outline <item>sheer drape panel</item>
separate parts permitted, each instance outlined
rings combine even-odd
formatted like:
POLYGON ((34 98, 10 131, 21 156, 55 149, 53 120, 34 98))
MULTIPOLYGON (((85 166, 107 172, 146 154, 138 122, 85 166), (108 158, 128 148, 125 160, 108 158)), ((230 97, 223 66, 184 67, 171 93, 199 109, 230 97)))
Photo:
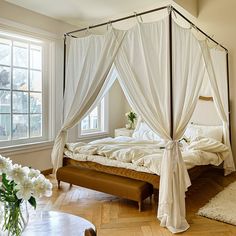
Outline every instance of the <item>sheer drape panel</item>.
POLYGON ((229 134, 229 122, 228 117, 225 111, 222 99, 223 99, 223 96, 221 97, 219 89, 219 85, 218 85, 213 64, 212 59, 209 48, 206 41, 201 41, 200 43, 205 63, 206 68, 208 73, 209 81, 211 86, 211 90, 213 95, 214 103, 216 107, 216 109, 221 119, 223 124, 223 128, 224 142, 229 148, 229 156, 225 159, 224 163, 225 175, 229 174, 234 171, 235 171, 235 167, 231 148, 229 134))
POLYGON ((62 164, 64 146, 67 138, 67 130, 77 124, 88 110, 93 106, 96 99, 98 99, 98 95, 101 94, 101 90, 105 90, 104 83, 107 85, 106 79, 112 66, 115 57, 125 34, 123 31, 117 31, 113 29, 103 36, 95 36, 97 35, 90 36, 85 39, 73 39, 74 42, 70 44, 71 59, 68 58, 67 70, 68 72, 66 80, 69 84, 71 79, 72 85, 67 84, 67 94, 65 103, 70 108, 65 110, 65 119, 61 129, 55 140, 53 150, 51 156, 54 170, 58 169, 62 164), (72 86, 76 88, 72 90, 73 99, 70 99, 69 93, 72 86), (80 53, 85 57, 81 58, 74 54, 80 53), (81 48, 82 52, 78 52, 81 48), (85 49, 82 49, 83 45, 85 49))
POLYGON ((119 75, 119 81, 124 92, 129 102, 135 111, 146 121, 148 125, 164 139, 170 139, 169 132, 169 98, 168 57, 168 31, 168 18, 161 21, 152 23, 140 23, 127 32, 119 51, 115 60, 115 65, 119 75))
POLYGON ((176 140, 171 141, 170 134, 170 101, 169 72, 169 53, 165 53, 169 51, 168 18, 157 23, 139 24, 127 33, 116 58, 115 63, 119 76, 119 80, 127 98, 132 106, 142 117, 152 129, 168 142, 162 160, 158 213, 158 217, 161 221, 161 225, 168 228, 171 232, 175 233, 185 231, 189 226, 185 218, 185 192, 190 183, 187 171, 180 152, 178 141, 182 134, 192 114, 188 114, 182 113, 186 111, 191 113, 194 109, 200 88, 203 72, 201 72, 203 64, 200 47, 197 41, 192 38, 191 32, 183 30, 179 28, 172 33, 179 38, 179 43, 175 50, 176 60, 174 59, 177 76, 175 77, 177 87, 175 91, 174 99, 178 101, 177 106, 174 111, 175 122, 173 127, 181 127, 181 132, 176 129, 174 131, 176 140), (197 60, 194 67, 187 68, 193 60, 197 60), (193 43, 197 43, 196 48, 190 49, 193 43), (190 76, 190 82, 194 81, 193 86, 187 83, 190 76), (195 82, 199 77, 201 81, 195 82), (185 90, 192 89, 189 93, 185 90), (182 94, 187 95, 182 99, 182 94), (193 97, 185 97, 191 94, 193 97), (186 63, 182 65, 182 60, 186 63), (197 57, 194 56, 197 52, 197 57))
POLYGON ((173 77, 173 106, 174 128, 173 132, 174 140, 168 142, 161 166, 161 176, 159 198, 158 217, 161 221, 161 225, 167 227, 171 232, 176 233, 184 231, 189 228, 189 226, 185 218, 185 193, 191 184, 186 167, 181 154, 178 141, 182 136, 196 106, 204 74, 204 64, 200 46, 198 42, 192 34, 190 30, 182 28, 172 21, 172 31, 173 43, 172 47, 173 77))
POLYGON ((93 77, 90 75, 94 73, 94 69, 98 62, 105 39, 105 35, 98 35, 96 36, 92 35, 87 37, 75 39, 70 37, 68 40, 68 47, 66 71, 65 91, 64 98, 64 120, 68 115, 70 110, 73 102, 75 100, 76 92, 77 88, 80 88, 83 93, 88 90, 93 78, 93 77), (84 79, 82 78, 86 78, 86 84, 84 79))
POLYGON ((219 89, 220 97, 227 117, 228 119, 228 92, 227 73, 227 66, 226 57, 227 53, 225 50, 221 50, 217 47, 213 48, 209 48, 212 61, 213 68, 215 72, 216 79, 218 87, 221 89, 219 89))
POLYGON ((173 21, 173 35, 174 39, 173 48, 173 73, 174 77, 173 82, 173 95, 174 99, 173 103, 174 111, 174 139, 178 140, 183 136, 185 129, 191 118, 197 103, 199 96, 204 76, 205 70, 204 62, 200 46, 198 40, 195 38, 190 29, 186 29, 179 26, 173 21))

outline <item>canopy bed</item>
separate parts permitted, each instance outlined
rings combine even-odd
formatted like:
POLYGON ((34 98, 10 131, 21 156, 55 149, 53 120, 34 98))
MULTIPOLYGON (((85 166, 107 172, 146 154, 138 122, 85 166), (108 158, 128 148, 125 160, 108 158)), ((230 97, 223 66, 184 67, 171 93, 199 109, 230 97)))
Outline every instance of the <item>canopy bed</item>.
MULTIPOLYGON (((159 176, 153 186, 159 188, 158 217, 163 227, 167 227, 173 233, 183 232, 190 227, 185 218, 185 193, 191 184, 187 168, 188 166, 190 173, 196 170, 195 164, 189 164, 190 160, 197 159, 198 165, 219 164, 224 161, 225 175, 235 170, 230 144, 230 130, 228 76, 228 51, 195 26, 172 6, 169 6, 134 15, 137 16, 166 9, 169 13, 159 21, 145 23, 139 22, 128 30, 117 30, 110 23, 127 19, 135 16, 130 16, 110 22, 90 27, 91 28, 104 25, 110 25, 106 33, 102 35, 92 35, 76 38, 73 34, 79 30, 65 34, 67 53, 65 57, 65 66, 64 121, 61 129, 55 141, 52 153, 52 161, 55 171, 63 165, 63 153, 67 138, 67 130, 74 126, 85 117, 102 98, 110 88, 117 78, 130 105, 142 118, 144 126, 148 126, 157 139, 145 140, 133 137, 129 140, 115 140, 111 139, 93 142, 88 144, 67 144, 65 154, 71 158, 64 159, 64 164, 85 165, 89 168, 118 175, 125 175, 131 178, 149 179, 153 176, 159 176), (216 134, 208 136, 204 134, 187 144, 182 139, 183 135, 190 133, 190 137, 197 129, 192 125, 188 125, 200 98, 209 94, 206 88, 210 88, 210 102, 214 103, 221 122, 222 137, 217 141, 216 134), (207 40, 198 40, 193 32, 196 28, 208 38, 217 44, 217 48, 210 48, 207 40), (177 23, 177 17, 173 12, 191 24, 189 28, 184 28, 177 23), (102 157, 108 158, 103 162, 93 164, 102 157), (117 150, 118 145, 123 147, 117 150)), ((213 131, 205 127, 201 131, 213 131)))

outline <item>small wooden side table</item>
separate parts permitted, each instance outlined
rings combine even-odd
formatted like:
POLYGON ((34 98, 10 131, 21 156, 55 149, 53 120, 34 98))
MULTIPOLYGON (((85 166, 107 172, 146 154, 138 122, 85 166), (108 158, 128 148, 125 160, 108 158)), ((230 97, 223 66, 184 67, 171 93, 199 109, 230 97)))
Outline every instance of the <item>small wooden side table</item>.
POLYGON ((23 232, 22 236, 77 236, 96 236, 96 228, 92 223, 85 219, 81 217, 74 215, 66 213, 54 211, 45 211, 37 213, 37 216, 30 219, 27 226, 25 231, 23 232))

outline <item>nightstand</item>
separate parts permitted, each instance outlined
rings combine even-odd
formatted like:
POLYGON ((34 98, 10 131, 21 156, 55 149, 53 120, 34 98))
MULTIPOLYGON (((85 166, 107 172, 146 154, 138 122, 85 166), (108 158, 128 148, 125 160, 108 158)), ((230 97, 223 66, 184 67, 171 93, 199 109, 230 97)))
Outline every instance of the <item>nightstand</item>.
POLYGON ((117 129, 115 129, 115 137, 122 136, 124 136, 131 137, 134 131, 133 129, 119 128, 117 129))

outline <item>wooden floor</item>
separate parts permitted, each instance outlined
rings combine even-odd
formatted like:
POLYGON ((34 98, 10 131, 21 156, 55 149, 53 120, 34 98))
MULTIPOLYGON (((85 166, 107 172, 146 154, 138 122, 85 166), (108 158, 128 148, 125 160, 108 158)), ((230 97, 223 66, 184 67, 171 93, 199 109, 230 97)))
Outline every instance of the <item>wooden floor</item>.
MULTIPOLYGON (((53 182, 54 186, 53 194, 51 198, 45 198, 39 201, 38 210, 56 210, 74 214, 85 218, 92 222, 97 228, 98 236, 143 236, 141 235, 149 236, 153 235, 164 236, 173 235, 167 230, 159 226, 159 222, 156 218, 157 206, 156 208, 154 201, 151 205, 148 199, 144 202, 143 213, 138 211, 137 203, 106 194, 74 186, 69 189, 69 184, 63 183, 61 185, 62 187, 59 191, 56 186, 56 182, 51 175, 49 179, 53 182)), ((236 235, 236 226, 234 226, 195 215, 198 209, 208 202, 214 196, 230 183, 236 180, 236 173, 226 177, 223 176, 222 172, 218 170, 214 170, 204 174, 192 183, 192 185, 187 193, 186 203, 187 211, 187 219, 190 225, 190 229, 186 232, 179 235, 188 236, 221 236, 236 235)))

